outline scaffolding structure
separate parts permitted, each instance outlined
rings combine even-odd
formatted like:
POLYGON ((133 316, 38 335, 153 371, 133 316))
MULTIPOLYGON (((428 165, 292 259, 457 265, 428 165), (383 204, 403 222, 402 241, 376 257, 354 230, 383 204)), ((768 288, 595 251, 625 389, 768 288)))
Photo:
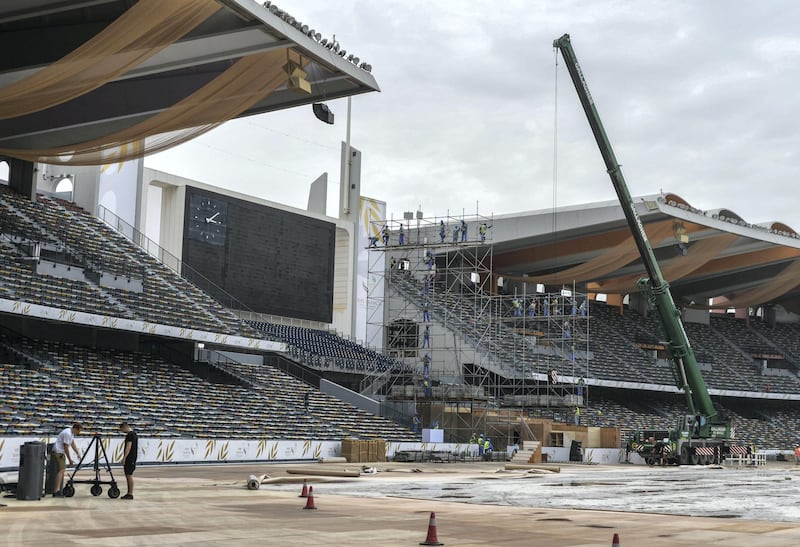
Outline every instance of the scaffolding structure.
POLYGON ((492 217, 472 216, 386 220, 374 224, 373 232, 381 235, 370 242, 369 275, 380 279, 379 289, 367 294, 369 332, 381 333, 381 340, 366 340, 369 345, 382 345, 382 352, 403 362, 412 374, 385 374, 373 385, 370 393, 412 407, 423 427, 439 424, 449 440, 466 441, 475 432, 489 433, 493 424, 517 423, 519 416, 539 416, 571 421, 574 409, 585 404, 583 377, 589 373, 589 299, 574 288, 544 287, 533 282, 505 281, 493 271, 492 217))

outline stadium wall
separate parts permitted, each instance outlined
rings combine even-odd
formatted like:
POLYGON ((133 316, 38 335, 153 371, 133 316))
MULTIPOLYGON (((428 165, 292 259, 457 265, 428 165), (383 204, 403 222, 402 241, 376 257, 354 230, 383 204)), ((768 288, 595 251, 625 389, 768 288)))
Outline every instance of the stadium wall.
MULTIPOLYGON (((294 440, 240 439, 179 439, 139 437, 138 464, 156 464, 249 462, 314 461, 324 458, 342 456, 341 441, 294 440)), ((425 450, 477 454, 477 445, 449 443, 386 442, 386 458, 392 458, 398 450, 425 450)), ((55 437, 8 437, 0 437, 0 469, 18 468, 20 447, 27 442, 37 442, 50 443, 55 441, 55 437)), ((103 437, 102 442, 110 461, 116 463, 121 461, 124 449, 124 437, 103 437)), ((83 455, 91 441, 91 436, 76 437, 77 446, 83 455)), ((90 453, 84 462, 84 468, 94 463, 94 454, 90 453)))

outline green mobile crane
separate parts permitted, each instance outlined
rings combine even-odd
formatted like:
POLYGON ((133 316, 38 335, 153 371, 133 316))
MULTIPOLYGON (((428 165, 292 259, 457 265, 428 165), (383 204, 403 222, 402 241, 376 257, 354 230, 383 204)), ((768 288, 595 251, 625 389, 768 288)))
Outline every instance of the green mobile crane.
POLYGON ((719 463, 732 452, 741 453, 741 448, 731 441, 731 424, 729 418, 721 415, 714 406, 682 323, 680 311, 676 307, 667 282, 663 276, 606 133, 571 44, 569 35, 565 34, 553 42, 553 46, 560 50, 605 163, 607 170, 648 276, 637 281, 637 286, 657 314, 671 364, 676 386, 685 393, 688 412, 679 417, 676 430, 638 429, 628 443, 629 450, 639 453, 648 464, 696 464, 719 463))

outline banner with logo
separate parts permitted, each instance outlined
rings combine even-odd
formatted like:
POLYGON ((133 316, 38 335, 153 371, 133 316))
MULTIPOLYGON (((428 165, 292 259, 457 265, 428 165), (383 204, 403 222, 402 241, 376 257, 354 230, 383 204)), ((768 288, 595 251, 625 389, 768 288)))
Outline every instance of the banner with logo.
MULTIPOLYGON (((314 461, 324 458, 341 456, 341 441, 292 440, 192 439, 149 438, 140 436, 137 462, 142 464, 169 463, 215 463, 256 461, 261 462, 302 461, 314 461)), ((390 459, 399 451, 429 451, 463 453, 477 453, 477 444, 402 442, 387 442, 386 447, 386 458, 390 459)), ((18 467, 20 448, 26 442, 38 441, 46 444, 55 441, 55 437, 0 437, 0 469, 18 467)), ((111 465, 120 464, 124 451, 124 436, 100 437, 101 442, 111 465)), ((94 461, 95 445, 91 445, 92 437, 76 437, 76 443, 82 455, 89 449, 81 468, 91 467, 94 461)), ((104 465, 103 456, 100 450, 100 463, 104 465)))

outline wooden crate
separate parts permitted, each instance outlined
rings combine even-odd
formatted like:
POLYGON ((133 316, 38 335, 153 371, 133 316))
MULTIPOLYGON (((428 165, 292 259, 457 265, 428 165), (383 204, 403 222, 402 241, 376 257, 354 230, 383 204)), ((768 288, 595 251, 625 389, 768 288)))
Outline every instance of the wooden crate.
POLYGON ((356 439, 350 438, 346 438, 342 440, 341 448, 342 446, 342 456, 347 459, 348 462, 352 463, 356 463, 360 462, 360 442, 356 439))

